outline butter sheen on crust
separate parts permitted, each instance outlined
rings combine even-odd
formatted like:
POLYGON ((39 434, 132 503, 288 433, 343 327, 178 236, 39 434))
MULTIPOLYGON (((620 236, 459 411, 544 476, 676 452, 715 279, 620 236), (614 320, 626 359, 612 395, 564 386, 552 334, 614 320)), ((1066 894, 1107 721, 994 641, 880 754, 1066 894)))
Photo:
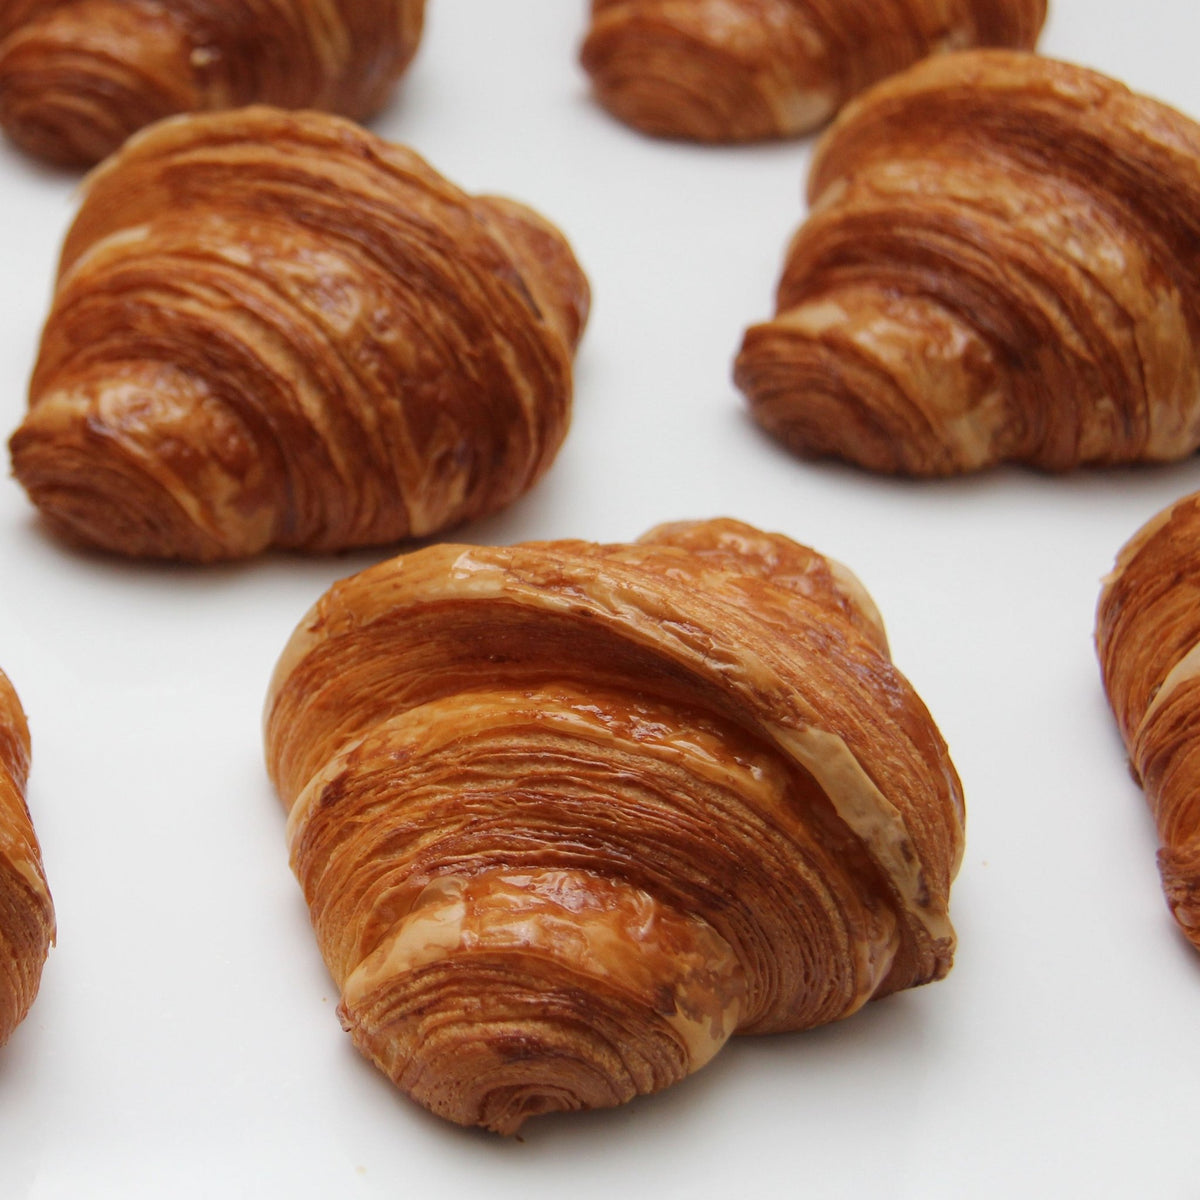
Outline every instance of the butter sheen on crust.
POLYGON ((141 132, 89 177, 82 206, 64 244, 59 278, 30 387, 30 410, 10 444, 15 474, 53 529, 76 541, 128 555, 201 561, 246 557, 273 545, 317 553, 421 537, 503 507, 532 487, 550 465, 569 426, 573 353, 588 313, 589 287, 563 235, 542 217, 514 200, 465 194, 416 155, 336 117, 261 107, 169 119, 141 132))
POLYGON ((1200 240, 1200 126, 1175 111, 1093 71, 1029 54, 983 50, 932 58, 878 85, 846 108, 818 145, 808 188, 811 211, 788 248, 773 318, 746 331, 734 374, 757 422, 800 455, 841 458, 873 471, 924 476, 959 474, 1012 460, 1056 472, 1087 465, 1171 461, 1190 455, 1200 442, 1200 277, 1194 248, 1200 240))
POLYGON ((30 762, 30 737, 25 715, 9 679, 0 671, 0 1045, 4 1044, 25 1016, 37 995, 45 960, 55 935, 55 917, 38 844, 24 797, 30 762))
POLYGON ((940 735, 920 700, 890 662, 877 612, 851 573, 786 538, 725 520, 662 526, 633 544, 529 543, 506 547, 433 546, 376 566, 332 587, 301 623, 279 659, 266 705, 266 758, 288 816, 291 861, 307 899, 321 952, 341 992, 341 1018, 360 1049, 416 1100, 450 1120, 510 1133, 536 1113, 614 1105, 667 1086, 707 1063, 732 1034, 799 1030, 850 1015, 870 999, 943 977, 954 953, 947 898, 962 852, 962 791, 940 735))
POLYGON ((363 121, 381 108, 417 50, 423 29, 425 0, 84 0, 0 0, 0 127, 27 153, 65 165, 92 165, 117 149, 131 133, 164 117, 182 112, 209 111, 262 103, 288 108, 314 108, 363 121))

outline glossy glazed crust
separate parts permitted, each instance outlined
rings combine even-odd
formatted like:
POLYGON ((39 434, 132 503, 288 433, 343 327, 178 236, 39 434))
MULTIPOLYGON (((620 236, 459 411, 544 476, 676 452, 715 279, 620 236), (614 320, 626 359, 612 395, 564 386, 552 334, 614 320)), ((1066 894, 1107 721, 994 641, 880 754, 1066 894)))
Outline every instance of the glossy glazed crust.
POLYGON ((815 130, 862 89, 930 54, 977 45, 1033 49, 1045 18, 1046 0, 593 0, 591 26, 580 55, 598 100, 618 118, 648 134, 713 142, 746 141, 794 136, 815 130))
POLYGON ((256 103, 323 110, 362 120, 377 112, 417 50, 422 31, 425 0, 240 0, 236 3, 214 3, 210 0, 0 0, 0 127, 28 153, 65 165, 91 165, 116 150, 133 131, 175 113, 223 109, 256 103))
POLYGON ((1147 523, 1120 551, 1113 570, 1104 583, 1097 611, 1096 639, 1104 684, 1130 758, 1134 773, 1146 793, 1160 836, 1159 867, 1168 904, 1185 935, 1200 950, 1200 493, 1181 499, 1147 523))
POLYGON ((871 90, 847 107, 818 146, 808 190, 813 211, 792 240, 778 291, 776 317, 747 331, 734 373, 758 422, 801 455, 841 457, 873 471, 946 476, 1012 460, 1055 471, 1086 465, 1179 459, 1200 445, 1200 279, 1194 248, 1200 238, 1200 128, 1182 115, 1090 70, 1010 51, 976 51, 929 60, 871 90))
POLYGON ((25 801, 25 789, 29 767, 30 743, 26 718, 8 678, 0 671, 0 1045, 4 1044, 28 1011, 38 991, 43 966, 55 933, 54 910, 45 879, 40 852, 25 801))
POLYGON ((15 473, 52 527, 74 540, 129 555, 202 561, 249 556, 271 544, 317 552, 419 537, 501 508, 531 487, 551 463, 570 422, 572 356, 588 310, 588 285, 561 233, 535 213, 510 199, 467 196, 414 154, 333 116, 254 107, 234 112, 173 118, 144 131, 88 178, 85 199, 65 242, 59 279, 31 385, 30 412, 10 442, 15 473))
POLYGON ((452 1120, 510 1132, 536 1112, 612 1105, 667 1085, 707 1062, 732 1033, 797 1030, 849 1015, 869 999, 943 976, 952 962, 948 891, 961 855, 963 810, 959 783, 931 717, 889 660, 877 613, 851 573, 787 539, 727 520, 659 527, 635 544, 531 543, 504 548, 439 545, 387 562, 333 586, 298 627, 278 663, 266 708, 266 751, 271 775, 288 811, 291 854, 325 959, 342 992, 342 1018, 360 1048, 417 1100, 452 1120))

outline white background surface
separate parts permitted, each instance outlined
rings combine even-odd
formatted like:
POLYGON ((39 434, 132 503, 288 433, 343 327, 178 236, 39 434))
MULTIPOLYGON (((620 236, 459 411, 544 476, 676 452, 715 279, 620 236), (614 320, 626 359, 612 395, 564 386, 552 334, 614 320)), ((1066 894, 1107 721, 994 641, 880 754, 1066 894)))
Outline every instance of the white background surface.
MULTIPOLYGON (((46 539, 17 484, 0 479, 0 659, 27 707, 34 739, 32 805, 58 910, 59 934, 34 1011, 0 1055, 0 1197, 290 1196, 700 1197, 721 1195, 950 1197, 1199 1195, 1200 959, 1174 930, 1158 888, 1151 820, 1131 779, 1100 686, 1090 634, 1099 579, 1133 529, 1172 499, 1200 487, 1200 463, 1052 478, 1013 468, 938 484, 890 481, 790 458, 752 427, 728 376, 744 325, 768 314, 785 241, 799 219, 809 142, 750 149, 707 149, 647 141, 593 107, 575 57, 586 19, 583 0, 431 0, 427 40, 380 133, 411 144, 468 190, 506 192, 538 206, 569 235, 594 287, 594 316, 577 363, 576 421, 544 484, 504 515, 457 532, 459 540, 494 542, 565 536, 624 541, 662 520, 727 514, 784 532, 850 564, 880 603, 898 664, 916 684, 947 738, 967 792, 969 840, 952 907, 961 947, 948 980, 871 1006, 848 1022, 808 1034, 736 1041, 690 1082, 617 1111, 531 1121, 521 1142, 456 1129, 419 1110, 355 1054, 333 1014, 336 1003, 287 864, 282 816, 260 765, 259 713, 271 666, 296 621, 327 584, 384 554, 309 560, 280 556, 215 570, 149 567, 71 552, 46 539)), ((58 245, 74 207, 75 177, 40 169, 0 146, 0 425, 17 426, 58 245)), ((1198 115, 1200 14, 1191 0, 1054 0, 1042 51, 1098 68, 1198 115)))

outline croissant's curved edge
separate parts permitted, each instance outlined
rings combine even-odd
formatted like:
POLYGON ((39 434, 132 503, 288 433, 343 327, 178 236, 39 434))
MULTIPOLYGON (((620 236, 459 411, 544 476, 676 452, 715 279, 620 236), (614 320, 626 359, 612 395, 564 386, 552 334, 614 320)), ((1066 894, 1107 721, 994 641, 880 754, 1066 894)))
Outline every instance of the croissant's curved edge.
POLYGON ((572 404, 572 362, 590 311, 589 283, 562 231, 527 206, 509 198, 467 195, 406 147, 389 144, 343 118, 258 105, 229 112, 171 117, 139 132, 86 180, 82 205, 64 241, 55 298, 42 334, 26 418, 9 441, 14 473, 54 532, 71 541, 130 556, 205 562, 255 555, 270 546, 317 553, 424 538, 506 507, 545 476, 568 430, 572 404))
POLYGON ((775 317, 746 329, 733 375, 758 423, 800 456, 839 458, 870 471, 918 476, 953 475, 1012 461, 1056 473, 1086 466, 1178 461, 1200 448, 1200 276, 1193 251, 1200 231, 1200 126, 1176 111, 1092 70, 1016 50, 978 49, 931 57, 877 84, 846 106, 817 145, 809 179, 810 214, 791 239, 778 285, 775 317))
POLYGON ((1105 577, 1097 606, 1096 641, 1103 682, 1136 777, 1145 792, 1160 838, 1158 864, 1168 907, 1185 936, 1200 951, 1200 701, 1200 522, 1199 493, 1183 497, 1147 521, 1119 551, 1113 570, 1105 577))
POLYGON ((9 679, 0 671, 0 1045, 4 1044, 27 1014, 39 990, 43 966, 55 937, 54 910, 25 797, 30 758, 30 741, 27 720, 9 679))
POLYGON ((713 143, 754 141, 801 136, 823 126, 848 100, 873 83, 925 57, 972 46, 1002 46, 1033 50, 1046 16, 1046 0, 966 0, 949 16, 945 5, 928 0, 827 5, 810 0, 593 0, 590 26, 579 53, 598 103, 620 120, 648 135, 713 143))
POLYGON ((888 659, 877 612, 852 573, 788 539, 724 520, 661 525, 635 544, 556 542, 500 547, 428 546, 334 584, 301 622, 279 658, 265 702, 264 736, 269 773, 288 812, 288 845, 326 962, 342 993, 340 1013, 357 1046, 412 1097, 450 1120, 510 1132, 538 1112, 612 1105, 668 1085, 707 1063, 732 1033, 795 1030, 849 1015, 869 999, 945 976, 955 948, 947 895, 962 856, 963 796, 945 747, 925 708, 888 659))
POLYGON ((0 125, 11 141, 33 156, 67 167, 91 166, 112 153, 135 131, 172 114, 230 109, 258 102, 292 109, 315 108, 364 121, 382 108, 418 49, 423 31, 425 0, 285 0, 284 4, 245 0, 238 5, 204 5, 191 0, 58 0, 10 8, 0 27, 0 125))

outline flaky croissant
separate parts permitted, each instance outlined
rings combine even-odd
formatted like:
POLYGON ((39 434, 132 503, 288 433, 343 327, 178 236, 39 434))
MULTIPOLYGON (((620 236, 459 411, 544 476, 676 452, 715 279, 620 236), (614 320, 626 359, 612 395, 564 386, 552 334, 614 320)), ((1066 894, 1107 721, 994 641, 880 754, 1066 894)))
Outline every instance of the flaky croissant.
POLYGON ((321 552, 422 536, 502 507, 527 490, 547 469, 564 437, 570 417, 571 360, 588 308, 588 285, 561 233, 535 213, 508 199, 467 196, 414 155, 336 117, 255 107, 234 112, 174 118, 146 130, 94 172, 63 251, 60 275, 30 389, 30 412, 10 442, 15 474, 52 526, 73 539, 129 555, 205 560, 244 557, 271 545, 321 552))
POLYGON ((1120 551, 1114 569, 1105 580, 1097 610, 1096 639, 1104 684, 1135 773, 1150 803, 1161 842, 1157 860, 1168 905, 1186 936, 1200 950, 1200 496, 1200 492, 1179 500, 1148 522, 1120 551))
POLYGON ((994 50, 932 58, 870 90, 843 112, 818 147, 808 190, 813 212, 793 238, 778 291, 776 317, 747 331, 734 373, 758 422, 805 456, 837 456, 875 471, 941 476, 1013 460, 1056 471, 1082 465, 1179 459, 1200 443, 1200 127, 1173 110, 1092 71, 1030 55, 994 50))
POLYGON ((27 152, 64 165, 93 164, 117 149, 132 132, 168 115, 262 103, 288 108, 316 108, 363 120, 380 108, 416 51, 423 30, 424 0, 135 0, 0 0, 0 127, 27 152))
POLYGON ((649 134, 714 142, 746 141, 800 135, 824 124, 846 101, 872 83, 906 67, 926 55, 973 46, 1034 47, 1046 15, 1046 0, 592 0, 592 23, 580 54, 599 102, 621 120, 649 134))
POLYGON ((43 966, 55 933, 54 911, 43 868, 41 854, 24 797, 30 759, 30 737, 25 715, 9 679, 0 671, 0 1045, 4 1044, 28 1011, 38 992, 43 966))
POLYGON ((340 1016, 358 1047, 417 1101, 450 1120, 512 1133, 531 1114, 614 1105, 673 1083, 707 1063, 731 1034, 802 1029, 849 1015, 870 999, 944 976, 955 944, 946 903, 961 854, 963 809, 959 782, 928 711, 890 661, 875 606, 850 572, 784 537, 722 520, 662 526, 629 546, 563 541, 497 548, 438 545, 386 562, 335 585, 303 620, 279 660, 266 706, 266 749, 270 772, 288 812, 288 844, 325 960, 341 992, 340 1016))

